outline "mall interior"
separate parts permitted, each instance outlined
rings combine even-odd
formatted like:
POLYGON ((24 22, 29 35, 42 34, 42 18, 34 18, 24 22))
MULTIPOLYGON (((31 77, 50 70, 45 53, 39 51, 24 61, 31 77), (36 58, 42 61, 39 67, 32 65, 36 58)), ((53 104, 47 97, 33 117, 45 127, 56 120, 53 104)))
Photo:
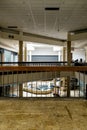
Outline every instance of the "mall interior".
POLYGON ((87 0, 72 0, 74 1, 66 0, 8 0, 1 0, 0 3, 0 109, 0 130, 87 130, 87 66, 87 0))

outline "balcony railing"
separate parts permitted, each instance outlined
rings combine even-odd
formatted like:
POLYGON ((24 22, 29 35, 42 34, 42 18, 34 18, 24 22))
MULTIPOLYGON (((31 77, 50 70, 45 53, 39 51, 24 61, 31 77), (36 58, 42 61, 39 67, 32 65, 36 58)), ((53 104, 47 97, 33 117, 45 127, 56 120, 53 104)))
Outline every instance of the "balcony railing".
MULTIPOLYGON (((26 66, 63 66, 67 65, 67 62, 0 62, 0 65, 7 66, 5 65, 10 66, 14 66, 12 65, 19 66, 17 65, 26 66)), ((72 63, 73 65, 73 62, 72 63)))
POLYGON ((5 62, 1 67, 0 65, 0 96, 15 97, 76 97, 81 98, 86 96, 87 75, 86 73, 87 71, 87 66, 70 66, 70 67, 66 65, 58 65, 56 62, 55 64, 51 63, 40 63, 40 64, 36 62, 33 65, 33 61, 32 63, 24 62, 21 65, 21 62, 18 63, 18 62, 13 65, 14 64, 13 62, 9 63, 5 62))

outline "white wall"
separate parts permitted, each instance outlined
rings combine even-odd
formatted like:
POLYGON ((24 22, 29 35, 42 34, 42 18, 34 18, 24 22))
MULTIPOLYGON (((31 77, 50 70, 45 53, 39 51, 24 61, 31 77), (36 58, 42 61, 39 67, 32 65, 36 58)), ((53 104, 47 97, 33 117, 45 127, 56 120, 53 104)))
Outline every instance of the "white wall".
POLYGON ((58 52, 57 51, 53 51, 53 47, 46 48, 48 47, 36 48, 36 46, 34 51, 32 51, 32 55, 58 55, 58 52))
MULTIPOLYGON (((58 51, 54 51, 53 48, 54 47, 48 46, 44 47, 44 46, 40 47, 34 47, 35 49, 36 50, 32 51, 32 55, 58 55, 59 54, 58 51)), ((84 62, 85 60, 85 50, 83 49, 74 49, 74 51, 72 53, 72 59, 74 60, 79 59, 77 60, 83 59, 84 62)))
POLYGON ((84 62, 85 60, 85 50, 81 49, 75 49, 73 52, 72 59, 74 60, 79 59, 77 60, 83 59, 84 62))

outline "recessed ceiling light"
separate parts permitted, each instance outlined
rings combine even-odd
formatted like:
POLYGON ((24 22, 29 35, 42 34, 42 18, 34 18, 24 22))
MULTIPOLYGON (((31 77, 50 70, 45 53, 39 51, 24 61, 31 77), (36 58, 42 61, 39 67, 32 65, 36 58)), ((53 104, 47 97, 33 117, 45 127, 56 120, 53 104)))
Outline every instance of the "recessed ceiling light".
POLYGON ((45 7, 45 10, 48 11, 57 11, 61 8, 57 7, 45 7))

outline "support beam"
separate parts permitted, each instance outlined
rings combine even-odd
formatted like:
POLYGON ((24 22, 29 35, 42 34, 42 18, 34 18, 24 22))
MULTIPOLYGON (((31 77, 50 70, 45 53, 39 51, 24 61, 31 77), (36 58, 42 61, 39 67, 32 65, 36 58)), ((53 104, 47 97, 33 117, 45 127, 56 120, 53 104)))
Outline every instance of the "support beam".
POLYGON ((0 32, 0 37, 3 38, 9 39, 12 40, 26 41, 34 42, 47 44, 54 45, 64 46, 65 44, 65 40, 63 40, 55 38, 44 36, 34 34, 22 32, 24 33, 20 34, 20 32, 16 33, 15 32, 11 32, 7 31, 8 32, 4 31, 5 32, 1 31, 0 32))
POLYGON ((14 44, 17 45, 18 43, 18 41, 14 40, 12 40, 0 38, 0 48, 5 48, 3 49, 9 50, 14 52, 18 52, 17 46, 16 48, 14 45, 14 44))
POLYGON ((80 33, 71 35, 70 41, 81 40, 87 40, 87 32, 83 32, 85 33, 80 33))

